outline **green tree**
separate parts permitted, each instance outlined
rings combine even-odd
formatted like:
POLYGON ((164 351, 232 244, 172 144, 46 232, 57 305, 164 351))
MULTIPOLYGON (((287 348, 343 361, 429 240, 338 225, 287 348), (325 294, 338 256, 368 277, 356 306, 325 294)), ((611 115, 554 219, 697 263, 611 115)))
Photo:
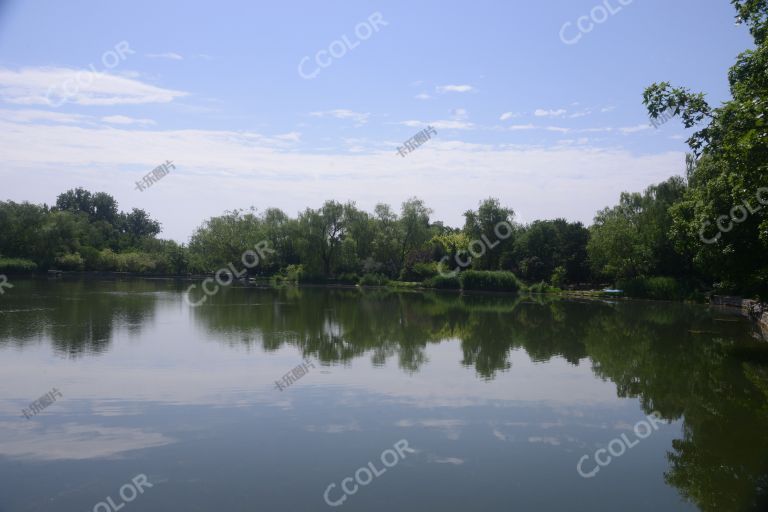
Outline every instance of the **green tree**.
POLYGON ((743 212, 737 209, 746 200, 752 200, 754 210, 757 191, 766 186, 765 176, 768 169, 768 46, 768 3, 764 0, 731 0, 737 11, 737 22, 748 26, 756 47, 742 52, 729 72, 728 79, 732 98, 716 108, 709 105, 703 93, 695 93, 684 87, 674 87, 668 82, 653 84, 644 91, 644 102, 651 117, 655 118, 669 108, 680 116, 684 127, 697 128, 688 141, 694 160, 689 164, 688 190, 683 200, 673 208, 674 226, 672 232, 678 249, 692 251, 699 269, 719 279, 732 282, 735 289, 746 292, 754 291, 768 294, 768 211, 765 207, 749 214, 746 220, 725 232, 714 227, 719 216, 742 218, 743 212))
POLYGON ((414 197, 409 199, 402 204, 400 218, 398 222, 399 226, 399 250, 398 273, 403 267, 407 254, 411 251, 418 249, 428 242, 431 237, 430 224, 430 217, 432 210, 425 206, 423 200, 414 197))
POLYGON ((614 280, 641 276, 662 275, 683 277, 690 274, 690 256, 683 250, 676 251, 669 236, 673 221, 670 209, 680 201, 686 190, 685 182, 677 176, 662 183, 648 187, 644 193, 621 193, 619 205, 599 211, 590 230, 591 234, 587 247, 590 262, 595 273, 600 277, 614 280))
POLYGON ((478 240, 486 245, 486 250, 482 257, 473 259, 473 268, 481 270, 499 270, 502 256, 506 248, 514 242, 508 237, 503 239, 498 236, 497 231, 505 235, 509 232, 509 227, 497 228, 500 224, 504 223, 511 227, 515 214, 511 208, 502 207, 499 200, 494 198, 488 198, 480 203, 477 211, 469 210, 464 213, 465 221, 464 232, 470 241, 478 240))

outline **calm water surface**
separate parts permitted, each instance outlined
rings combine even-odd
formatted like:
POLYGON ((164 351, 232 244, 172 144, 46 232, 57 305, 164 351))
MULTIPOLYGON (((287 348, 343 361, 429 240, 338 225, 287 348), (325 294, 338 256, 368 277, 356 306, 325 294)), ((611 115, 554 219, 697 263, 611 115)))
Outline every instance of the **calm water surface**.
POLYGON ((0 297, 0 512, 35 511, 80 512, 109 510, 107 496, 123 511, 479 511, 761 511, 768 483, 768 344, 756 338, 750 323, 701 306, 662 303, 594 302, 345 289, 225 289, 197 309, 181 299, 187 284, 156 280, 117 281, 11 280, 15 286, 0 297), (340 506, 331 509, 323 495, 336 504, 345 496, 341 483, 371 461, 379 474, 365 487, 347 479, 346 488, 352 490, 340 506), (54 387, 64 395, 39 414, 26 420, 21 411, 54 387), (122 502, 118 490, 142 473, 153 486, 129 502, 122 502), (389 469, 382 465, 381 455, 402 439, 410 449, 389 469), (633 427, 655 410, 666 420, 640 439, 633 427), (308 372, 282 391, 275 382, 307 360, 308 372), (580 477, 576 464, 586 455, 581 469, 592 478, 580 477))

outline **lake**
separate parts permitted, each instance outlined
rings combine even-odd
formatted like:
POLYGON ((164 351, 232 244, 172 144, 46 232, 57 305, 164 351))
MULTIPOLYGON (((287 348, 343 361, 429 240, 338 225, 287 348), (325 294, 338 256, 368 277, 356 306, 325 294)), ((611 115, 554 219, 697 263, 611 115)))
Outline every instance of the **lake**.
POLYGON ((768 347, 746 320, 696 304, 607 301, 342 288, 223 288, 196 308, 183 298, 189 283, 161 280, 12 279, 0 301, 0 512, 35 511, 349 511, 760 511, 768 489, 768 347))

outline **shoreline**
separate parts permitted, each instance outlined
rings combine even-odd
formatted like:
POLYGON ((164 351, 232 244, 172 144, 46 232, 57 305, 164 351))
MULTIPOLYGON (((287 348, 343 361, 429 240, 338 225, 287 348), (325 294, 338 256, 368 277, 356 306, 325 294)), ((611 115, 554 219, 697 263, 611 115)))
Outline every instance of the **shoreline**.
POLYGON ((731 296, 721 296, 713 295, 710 302, 711 306, 727 311, 736 313, 743 317, 748 318, 755 323, 763 334, 764 338, 768 340, 768 304, 754 300, 731 296))
MULTIPOLYGON (((523 293, 532 295, 553 296, 572 299, 637 301, 661 303, 667 302, 703 304, 748 318, 758 326, 764 336, 768 341, 768 304, 735 296, 726 296, 712 295, 707 303, 686 301, 639 298, 606 293, 601 290, 563 290, 555 292, 547 292, 480 290, 445 289, 426 287, 422 283, 394 281, 390 284, 377 286, 365 286, 331 281, 324 283, 290 283, 289 285, 309 288, 386 289, 397 291, 410 291, 414 292, 431 291, 476 294, 490 294, 519 295, 523 293)), ((57 278, 69 277, 113 279, 126 278, 187 281, 209 278, 213 274, 192 274, 184 275, 162 274, 146 274, 131 272, 99 271, 68 271, 50 270, 45 273, 33 272, 8 272, 7 275, 28 278, 57 278)), ((255 286, 274 287, 271 283, 271 276, 258 276, 247 282, 246 287, 255 286)))

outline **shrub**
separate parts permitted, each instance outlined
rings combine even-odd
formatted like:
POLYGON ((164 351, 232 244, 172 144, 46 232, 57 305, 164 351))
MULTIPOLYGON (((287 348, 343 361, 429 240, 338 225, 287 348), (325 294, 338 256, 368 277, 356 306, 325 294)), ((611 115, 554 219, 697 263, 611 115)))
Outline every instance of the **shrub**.
POLYGON ((338 276, 337 281, 339 284, 355 285, 359 282, 360 278, 356 274, 352 273, 346 273, 338 276))
POLYGON ((117 270, 121 272, 133 272, 142 273, 151 271, 155 269, 155 263, 148 254, 137 252, 129 252, 129 253, 116 254, 117 264, 117 270))
POLYGON ((17 258, 6 258, 0 257, 0 272, 30 272, 37 269, 37 264, 33 261, 27 259, 17 258))
POLYGON ((400 274, 400 281, 422 282, 435 276, 438 274, 437 263, 433 262, 426 263, 422 262, 414 264, 410 269, 403 269, 400 274))
POLYGON ((627 297, 660 300, 685 300, 691 293, 688 287, 670 277, 636 277, 638 278, 620 280, 616 285, 618 289, 622 290, 627 297))
POLYGON ((438 275, 424 281, 424 284, 426 287, 438 289, 461 289, 461 284, 460 279, 456 276, 449 277, 440 275, 438 275))
POLYGON ((562 291, 558 288, 550 285, 543 281, 540 282, 535 284, 529 287, 529 291, 536 294, 553 293, 562 291))
POLYGON ((84 261, 84 265, 87 270, 95 269, 98 267, 100 255, 99 251, 93 247, 89 246, 80 246, 79 252, 84 261))
POLYGON ((484 271, 468 270, 460 274, 461 285, 464 290, 491 291, 503 291, 516 292, 525 287, 513 273, 504 271, 484 271))
POLYGON ((565 283, 567 273, 565 268, 562 266, 557 266, 554 270, 550 280, 551 284, 556 287, 562 288, 565 283))
POLYGON ((364 286, 384 286, 390 281, 387 277, 381 274, 368 273, 364 275, 359 281, 359 285, 364 286))
POLYGON ((301 279, 304 269, 303 265, 289 265, 283 270, 282 275, 283 281, 290 282, 298 283, 301 279))
POLYGON ((410 290, 422 288, 423 284, 419 282, 410 282, 396 281, 392 280, 387 283, 388 288, 403 290, 410 290))
POLYGON ((318 272, 313 272, 308 270, 302 265, 296 265, 302 269, 297 273, 299 283, 312 284, 323 284, 328 281, 327 277, 323 274, 318 272))
POLYGON ((74 253, 69 253, 55 257, 55 262, 58 267, 63 270, 82 270, 85 264, 85 260, 81 256, 78 252, 74 253))
POLYGON ((97 269, 107 271, 116 271, 118 267, 118 255, 110 249, 105 249, 100 251, 98 260, 97 261, 97 269))

